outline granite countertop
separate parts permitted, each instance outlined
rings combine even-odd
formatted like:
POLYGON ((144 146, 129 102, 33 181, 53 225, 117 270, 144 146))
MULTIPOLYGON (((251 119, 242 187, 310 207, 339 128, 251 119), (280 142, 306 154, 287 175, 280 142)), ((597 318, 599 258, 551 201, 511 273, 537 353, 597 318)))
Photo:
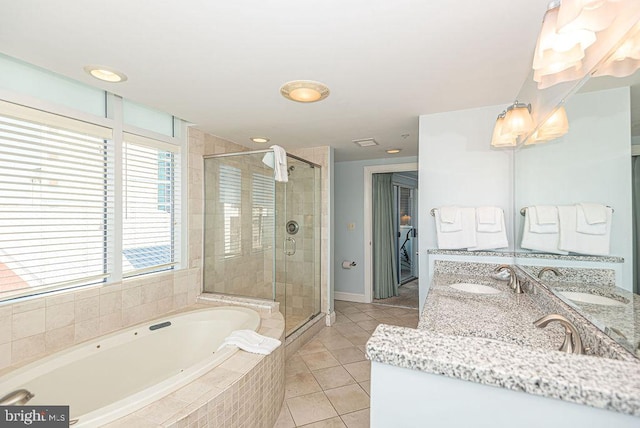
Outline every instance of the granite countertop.
POLYGON ((491 278, 486 275, 482 277, 447 273, 436 273, 433 278, 431 288, 420 318, 418 328, 451 335, 486 338, 538 349, 556 350, 563 341, 564 329, 557 323, 551 323, 543 330, 532 325, 534 321, 546 315, 527 294, 516 294, 510 288, 507 282, 491 278), (448 284, 471 283, 486 285, 501 291, 496 294, 473 294, 451 288, 448 284))
POLYGON ((543 396, 615 411, 640 417, 640 367, 637 360, 625 361, 589 355, 566 354, 556 350, 562 341, 563 331, 555 322, 544 329, 537 329, 531 322, 550 312, 537 303, 534 295, 515 295, 504 282, 492 279, 489 274, 497 265, 447 262, 446 269, 436 269, 418 328, 412 329, 380 324, 367 344, 367 356, 373 361, 543 396), (470 282, 490 286, 502 291, 493 295, 475 295, 458 291, 447 285, 457 282, 470 282))
POLYGON ((551 291, 568 304, 574 307, 587 319, 631 352, 639 356, 640 348, 640 295, 638 295, 613 285, 594 283, 551 281, 545 279, 545 283, 551 291), (606 297, 619 303, 614 305, 605 305, 574 301, 561 294, 563 292, 581 292, 606 297))

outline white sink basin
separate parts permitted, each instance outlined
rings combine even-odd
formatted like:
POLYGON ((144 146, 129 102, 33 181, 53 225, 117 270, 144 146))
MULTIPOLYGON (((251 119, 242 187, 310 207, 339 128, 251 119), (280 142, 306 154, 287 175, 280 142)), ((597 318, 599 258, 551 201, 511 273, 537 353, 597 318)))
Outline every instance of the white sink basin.
POLYGON ((456 290, 474 294, 496 294, 502 292, 495 288, 488 286, 479 284, 469 283, 456 283, 454 284, 450 284, 449 287, 456 289, 456 290))
POLYGON ((625 306, 624 303, 614 299, 594 294, 582 292, 563 291, 557 293, 564 297, 565 297, 575 302, 593 304, 603 305, 608 306, 625 306))

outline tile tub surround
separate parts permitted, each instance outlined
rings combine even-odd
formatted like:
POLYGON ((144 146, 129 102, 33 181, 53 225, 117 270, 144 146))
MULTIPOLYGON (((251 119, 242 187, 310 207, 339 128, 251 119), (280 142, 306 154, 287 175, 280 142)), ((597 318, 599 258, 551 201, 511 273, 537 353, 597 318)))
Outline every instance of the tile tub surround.
MULTIPOLYGON (((284 346, 281 346, 269 355, 252 354, 241 350, 217 367, 177 391, 123 418, 117 420, 104 426, 110 428, 125 428, 136 427, 161 428, 235 427, 239 426, 272 428, 280 412, 284 397, 284 346)), ((260 313, 262 322, 258 333, 284 341, 284 319, 278 310, 277 304, 269 303, 264 304, 253 301, 234 302, 240 306, 250 307, 260 313)), ((225 306, 235 303, 231 300, 205 296, 199 299, 200 303, 188 309, 211 306, 225 306)))
MULTIPOLYGON (((559 305, 566 305, 550 293, 545 294, 543 289, 534 294, 519 296, 509 290, 506 298, 501 296, 492 300, 487 295, 453 298, 449 287, 442 291, 451 281, 481 283, 499 288, 505 286, 485 275, 497 265, 445 262, 442 266, 436 265, 436 270, 418 330, 380 325, 367 344, 367 356, 374 361, 480 383, 615 411, 640 417, 640 367, 637 360, 623 361, 584 355, 568 355, 545 346, 539 349, 541 337, 535 326, 523 324, 521 319, 504 318, 506 326, 499 326, 492 317, 478 312, 485 309, 495 316, 501 310, 509 313, 533 310, 529 317, 556 312, 559 305)), ((582 326, 581 334, 589 347, 586 324, 582 326)), ((588 334, 603 335, 595 327, 589 326, 588 334)), ((546 328, 553 337, 556 327, 550 325, 546 328)), ((560 343, 551 338, 554 349, 560 343)), ((604 352, 603 346, 591 352, 604 352)), ((604 344, 605 338, 598 338, 604 344)))
POLYGON ((0 363, 1 373, 66 348, 116 330, 156 318, 162 315, 194 304, 200 291, 200 268, 161 272, 124 280, 118 283, 92 286, 36 296, 13 302, 3 302, 0 306, 0 363))

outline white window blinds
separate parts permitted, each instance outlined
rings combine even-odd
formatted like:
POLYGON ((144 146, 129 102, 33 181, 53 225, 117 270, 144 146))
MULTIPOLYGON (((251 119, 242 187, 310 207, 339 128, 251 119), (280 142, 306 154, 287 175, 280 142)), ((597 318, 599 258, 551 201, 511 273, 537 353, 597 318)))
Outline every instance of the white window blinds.
POLYGON ((272 176, 267 176, 262 174, 252 173, 252 249, 255 251, 261 251, 272 247, 274 238, 275 214, 275 182, 272 176))
POLYGON ((242 235, 241 213, 242 209, 241 201, 242 187, 242 175, 240 169, 227 165, 221 165, 219 172, 219 193, 223 211, 224 243, 224 253, 225 257, 239 255, 242 249, 241 245, 242 235))
POLYGON ((123 276, 130 276, 146 272, 171 269, 179 259, 180 202, 179 154, 178 147, 125 132, 123 151, 123 276))
POLYGON ((37 293, 52 287, 70 286, 97 282, 109 275, 111 260, 109 252, 111 234, 108 225, 113 215, 113 188, 107 178, 113 169, 113 160, 109 153, 111 130, 91 124, 0 101, 0 291, 5 296, 37 293))

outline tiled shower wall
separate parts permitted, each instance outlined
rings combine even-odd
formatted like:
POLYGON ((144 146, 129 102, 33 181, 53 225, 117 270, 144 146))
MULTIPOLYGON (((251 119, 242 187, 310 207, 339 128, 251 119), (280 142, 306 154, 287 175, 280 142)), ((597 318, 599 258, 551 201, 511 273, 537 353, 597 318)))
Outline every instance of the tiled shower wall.
MULTIPOLYGON (((262 154, 251 155, 233 156, 216 159, 207 159, 204 171, 205 185, 205 209, 204 252, 203 264, 204 268, 204 291, 223 293, 271 300, 273 296, 273 234, 263 242, 253 242, 253 205, 252 196, 255 174, 261 175, 273 187, 272 175, 274 171, 262 163, 262 154), (230 238, 225 235, 225 214, 223 200, 224 195, 239 196, 238 215, 239 224, 233 224, 230 231, 230 238), (220 172, 223 167, 233 169, 238 175, 239 180, 222 184, 226 190, 221 192, 220 172), (228 254, 225 248, 225 241, 229 238, 233 247, 228 254)), ((272 211, 264 227, 273 231, 274 227, 273 221, 274 216, 272 211)), ((273 204, 268 207, 273 210, 273 204)))
POLYGON ((321 166, 321 187, 320 210, 321 220, 319 224, 320 230, 316 236, 320 236, 320 278, 321 300, 321 311, 327 314, 331 312, 330 303, 329 259, 330 227, 330 178, 331 174, 330 153, 330 147, 326 146, 305 149, 291 150, 291 154, 295 155, 321 166))
MULTIPOLYGON (((241 152, 250 150, 248 148, 203 132, 191 127, 189 137, 192 147, 190 153, 190 167, 199 171, 193 176, 199 178, 200 182, 191 182, 194 188, 199 189, 199 193, 191 192, 190 197, 199 198, 199 204, 190 204, 198 209, 197 213, 191 216, 192 220, 190 228, 190 254, 200 254, 193 257, 199 267, 202 260, 203 215, 202 182, 203 184, 202 154, 217 154, 241 152), (193 151, 193 147, 202 147, 202 152, 193 151)), ((321 166, 321 221, 320 225, 321 247, 320 285, 321 289, 321 311, 326 313, 328 309, 328 289, 329 283, 328 274, 329 214, 329 201, 330 150, 328 146, 306 149, 292 150, 291 153, 321 166)), ((225 272, 224 278, 216 276, 215 281, 228 282, 232 277, 240 287, 246 287, 246 281, 257 281, 251 277, 251 270, 247 267, 242 265, 225 272)), ((262 278, 266 281, 271 281, 271 260, 264 258, 265 267, 262 271, 262 278)), ((251 263, 251 269, 261 269, 257 263, 251 263)), ((256 150, 269 147, 263 146, 257 146, 256 150)), ((260 274, 255 274, 259 282, 260 274)))
POLYGON ((295 235, 289 235, 283 226, 276 228, 276 297, 279 302, 287 301, 280 306, 286 310, 287 334, 302 325, 312 316, 320 311, 320 219, 316 214, 320 209, 316 196, 320 194, 320 177, 321 169, 312 168, 305 163, 289 160, 289 166, 294 166, 287 183, 277 183, 276 205, 280 211, 278 221, 282 223, 292 220, 298 222, 299 230, 295 235), (293 248, 292 242, 286 242, 287 237, 295 240, 295 254, 285 255, 285 241, 289 251, 293 248))

